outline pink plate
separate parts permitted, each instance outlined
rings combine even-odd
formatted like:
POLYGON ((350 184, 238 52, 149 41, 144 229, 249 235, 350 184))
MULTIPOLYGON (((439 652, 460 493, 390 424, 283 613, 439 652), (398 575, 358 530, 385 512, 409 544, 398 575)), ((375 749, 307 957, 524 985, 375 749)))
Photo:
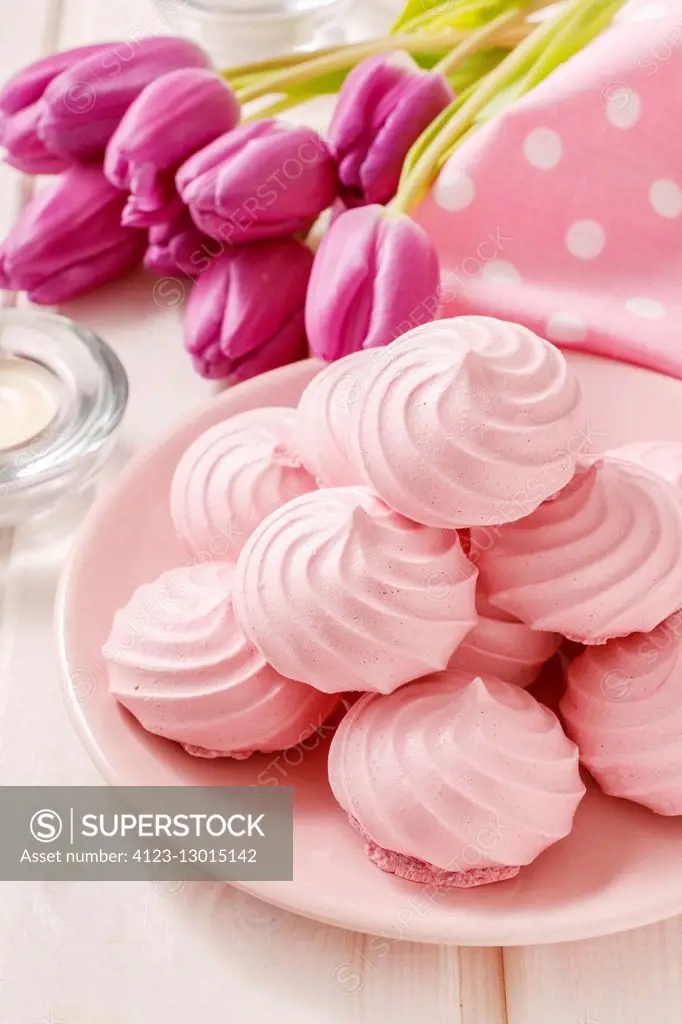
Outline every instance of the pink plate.
MULTIPOLYGON (((319 365, 310 360, 266 375, 221 394, 201 411, 131 463, 112 490, 91 510, 62 581, 57 624, 63 669, 71 687, 69 704, 77 730, 99 768, 111 783, 130 785, 250 784, 293 785, 295 792, 295 881, 242 885, 260 898, 306 916, 351 929, 418 941, 481 945, 531 944, 588 938, 651 923, 682 912, 682 819, 665 819, 627 802, 611 799, 592 789, 579 809, 573 832, 513 880, 426 900, 419 886, 380 872, 365 858, 362 842, 332 798, 326 775, 326 741, 273 756, 257 756, 244 762, 195 760, 174 744, 149 735, 109 697, 100 648, 107 637, 112 615, 137 585, 187 560, 172 531, 167 504, 172 472, 185 447, 210 425, 243 410, 270 404, 293 405, 319 365)), ((567 357, 582 381, 597 448, 638 440, 682 438, 682 383, 641 369, 570 352, 567 357)))

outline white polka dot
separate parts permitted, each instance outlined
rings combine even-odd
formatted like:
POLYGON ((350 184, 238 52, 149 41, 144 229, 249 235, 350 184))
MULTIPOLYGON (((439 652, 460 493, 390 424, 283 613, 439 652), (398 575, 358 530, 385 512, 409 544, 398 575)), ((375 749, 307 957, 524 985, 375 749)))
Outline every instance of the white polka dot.
POLYGON ((657 301, 648 297, 640 296, 628 299, 625 303, 625 309, 635 316, 647 319, 658 320, 665 317, 665 308, 657 301))
POLYGON ((587 332, 587 328, 585 322, 579 315, 568 312, 558 312, 549 318, 546 327, 547 337, 551 340, 561 342, 579 342, 585 339, 587 332))
POLYGON ((637 0, 637 2, 631 3, 621 10, 618 15, 617 20, 629 23, 637 23, 655 20, 665 17, 668 13, 668 8, 665 4, 656 2, 648 3, 637 0))
POLYGON ((482 277, 486 280, 493 282, 516 284, 521 284, 521 275, 514 265, 504 260, 494 260, 484 264, 482 271, 482 277))
POLYGON ((587 220, 581 220, 573 223, 568 230, 565 237, 565 243, 569 252, 580 259, 591 260, 597 257, 603 249, 605 242, 605 236, 604 231, 600 224, 595 221, 587 220))
POLYGON ((670 179, 656 179, 649 188, 649 200, 654 211, 661 216, 668 218, 674 218, 682 214, 682 190, 676 182, 670 179))
POLYGON ((452 162, 448 161, 443 168, 436 182, 434 189, 434 200, 443 209, 454 212, 467 208, 473 200, 475 195, 475 187, 469 176, 452 162))
POLYGON ((536 168, 546 170, 554 167, 560 161, 563 151, 562 140, 556 132, 547 128, 537 128, 529 133, 524 140, 523 150, 526 161, 536 168))
POLYGON ((641 101, 638 94, 623 82, 612 82, 602 90, 601 96, 608 120, 613 126, 624 130, 633 127, 639 119, 641 114, 641 101))

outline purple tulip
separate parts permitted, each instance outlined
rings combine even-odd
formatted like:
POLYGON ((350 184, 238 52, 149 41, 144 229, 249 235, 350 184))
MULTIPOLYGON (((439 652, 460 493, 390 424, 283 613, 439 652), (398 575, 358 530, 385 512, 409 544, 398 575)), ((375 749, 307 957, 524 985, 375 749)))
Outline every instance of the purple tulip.
POLYGON ((427 233, 408 216, 390 214, 383 206, 371 205, 347 211, 338 218, 326 233, 315 258, 305 311, 306 327, 312 353, 330 362, 355 351, 386 345, 410 328, 435 319, 439 300, 439 267, 436 253, 427 233))
POLYGON ((303 244, 292 238, 283 238, 230 248, 215 260, 201 276, 190 294, 185 313, 185 341, 198 372, 207 378, 241 380, 307 356, 303 309, 312 265, 312 254, 303 244))
POLYGON ((175 189, 175 173, 183 161, 237 124, 240 116, 240 105, 232 89, 212 71, 204 69, 184 68, 164 75, 145 88, 128 109, 107 147, 104 168, 107 178, 117 187, 130 193, 122 221, 129 226, 142 227, 164 222, 183 209, 175 189))
POLYGON ((0 144, 6 150, 5 162, 26 174, 54 174, 67 169, 73 163, 69 158, 50 152, 38 136, 36 127, 40 104, 36 103, 3 119, 0 114, 0 144))
POLYGON ((148 244, 144 259, 144 266, 148 269, 164 275, 174 275, 179 270, 190 276, 200 273, 215 255, 216 242, 201 233, 194 224, 187 210, 183 209, 176 217, 166 223, 153 226, 149 231, 148 244))
POLYGON ((195 224, 205 233, 228 243, 243 243, 265 238, 280 237, 308 230, 319 214, 333 202, 336 194, 336 168, 324 141, 313 129, 268 119, 244 124, 223 136, 189 159, 178 172, 176 183, 183 201, 188 205, 195 224))
POLYGON ((42 109, 40 101, 45 90, 49 83, 73 64, 93 54, 100 53, 105 48, 103 43, 74 49, 51 55, 26 67, 10 78, 0 92, 0 145, 7 151, 6 162, 25 173, 38 174, 55 173, 65 169, 72 162, 67 158, 50 152, 37 135, 37 122, 42 109))
POLYGON ((338 163, 342 197, 349 206, 388 202, 396 193, 404 161, 410 148, 422 132, 454 98, 454 93, 444 76, 420 69, 410 56, 398 51, 391 51, 368 58, 354 68, 347 77, 341 89, 328 134, 329 147, 338 163))
POLYGON ((210 59, 200 47, 180 37, 148 37, 129 42, 111 43, 71 63, 47 85, 41 99, 37 128, 38 134, 49 150, 81 160, 101 159, 109 140, 130 105, 147 85, 168 72, 187 67, 210 68, 210 59))
POLYGON ((13 229, 0 248, 0 288, 28 292, 30 301, 40 304, 53 304, 69 299, 125 272, 140 261, 145 246, 145 234, 121 226, 120 219, 125 197, 105 179, 100 169, 95 167, 74 167, 60 176, 27 206, 13 229))
POLYGON ((28 107, 41 98, 46 88, 52 80, 72 65, 83 59, 106 49, 110 44, 101 43, 71 49, 52 54, 25 67, 10 77, 0 91, 0 114, 10 115, 28 107))

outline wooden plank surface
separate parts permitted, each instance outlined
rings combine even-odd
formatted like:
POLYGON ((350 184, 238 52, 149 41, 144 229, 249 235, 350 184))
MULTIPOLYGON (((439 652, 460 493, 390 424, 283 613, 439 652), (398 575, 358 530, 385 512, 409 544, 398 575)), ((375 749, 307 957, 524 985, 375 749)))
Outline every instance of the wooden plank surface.
MULTIPOLYGON (((679 921, 595 942, 505 950, 423 946, 402 941, 379 946, 367 937, 319 925, 268 906, 223 884, 187 884, 174 887, 139 884, 0 884, 0 1024, 179 1024, 220 1020, 277 1021, 281 1024, 415 1024, 649 1024, 678 1024, 682 1021, 681 926, 679 921)), ((70 507, 47 541, 28 527, 0 536, 0 784, 96 784, 100 779, 73 733, 63 706, 51 632, 51 611, 58 572, 82 508, 70 507)), ((65 311, 99 331, 122 356, 131 377, 131 405, 114 467, 209 395, 213 388, 193 375, 182 350, 179 311, 154 301, 154 280, 143 275, 69 304, 65 311)), ((0 51, 2 76, 52 48, 170 28, 141 0, 1 0, 6 7, 0 51)), ((6 230, 29 192, 19 175, 0 170, 0 228, 6 230)))
POLYGON ((596 1024, 675 1024, 682 1020, 682 922, 679 918, 662 924, 633 931, 617 936, 583 942, 505 950, 504 957, 509 1024, 596 1024))

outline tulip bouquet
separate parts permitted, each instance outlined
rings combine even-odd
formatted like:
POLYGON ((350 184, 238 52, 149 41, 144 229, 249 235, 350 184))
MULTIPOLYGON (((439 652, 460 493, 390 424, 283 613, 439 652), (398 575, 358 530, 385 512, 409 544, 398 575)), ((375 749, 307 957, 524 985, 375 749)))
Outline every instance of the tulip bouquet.
POLYGON ((25 291, 33 303, 61 303, 140 264, 163 276, 184 275, 191 289, 183 314, 186 346, 198 371, 207 378, 240 380, 314 353, 329 361, 359 349, 384 345, 416 323, 435 319, 439 304, 439 265, 429 238, 409 215, 455 147, 476 129, 530 89, 606 27, 623 0, 570 0, 538 19, 539 2, 500 0, 409 0, 388 38, 214 72, 206 53, 186 39, 159 37, 86 47, 53 55, 19 72, 0 92, 0 140, 9 163, 25 173, 59 175, 29 204, 0 248, 0 288, 25 291), (327 135, 278 119, 276 115, 322 92, 338 94, 327 135), (329 224, 315 253, 309 241, 311 230, 325 211, 329 224))

